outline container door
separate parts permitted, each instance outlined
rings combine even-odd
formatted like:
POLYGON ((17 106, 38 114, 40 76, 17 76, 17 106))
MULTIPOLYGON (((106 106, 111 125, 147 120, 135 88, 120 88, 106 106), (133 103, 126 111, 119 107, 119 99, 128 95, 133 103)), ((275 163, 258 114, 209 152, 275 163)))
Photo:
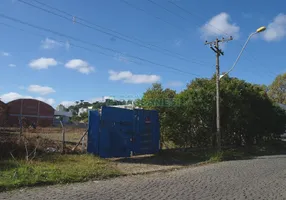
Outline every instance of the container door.
POLYGON ((100 117, 98 111, 89 111, 88 124, 89 124, 88 131, 88 135, 87 152, 90 153, 98 155, 99 141, 99 127, 100 117))
POLYGON ((132 144, 132 138, 134 133, 133 118, 133 110, 124 109, 120 108, 108 107, 103 107, 102 110, 101 122, 100 135, 100 144, 99 155, 106 158, 109 157, 130 157, 133 145, 132 144))
POLYGON ((153 154, 159 152, 160 135, 159 122, 158 113, 157 111, 147 110, 136 110, 136 131, 134 139, 134 154, 138 155, 147 154, 153 154))

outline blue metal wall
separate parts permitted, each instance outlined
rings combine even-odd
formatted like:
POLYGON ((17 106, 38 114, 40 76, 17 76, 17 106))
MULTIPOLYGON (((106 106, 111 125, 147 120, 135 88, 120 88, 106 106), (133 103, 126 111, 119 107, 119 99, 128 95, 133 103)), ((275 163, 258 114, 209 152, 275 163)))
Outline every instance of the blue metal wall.
POLYGON ((136 128, 134 136, 134 154, 138 155, 143 154, 151 154, 159 151, 160 130, 159 127, 159 120, 157 111, 145 110, 134 110, 136 119, 135 120, 135 128, 136 128))
POLYGON ((88 137, 87 152, 95 154, 98 154, 99 152, 99 148, 98 150, 99 145, 98 145, 100 141, 99 138, 100 134, 99 136, 100 118, 100 116, 98 111, 89 111, 88 124, 88 137))
POLYGON ((115 157, 129 157, 131 153, 135 155, 152 154, 159 151, 159 145, 160 135, 158 114, 156 111, 138 110, 132 110, 110 107, 103 107, 101 117, 97 111, 90 111, 89 114, 88 151, 90 153, 92 153, 104 158, 115 157))

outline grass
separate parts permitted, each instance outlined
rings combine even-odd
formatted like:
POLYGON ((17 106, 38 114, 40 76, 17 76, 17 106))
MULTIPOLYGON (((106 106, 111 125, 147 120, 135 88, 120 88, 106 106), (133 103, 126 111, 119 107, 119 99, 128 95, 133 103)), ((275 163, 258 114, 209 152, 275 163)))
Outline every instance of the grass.
POLYGON ((205 150, 201 150, 190 152, 184 152, 180 151, 176 152, 172 152, 172 150, 162 150, 157 156, 168 159, 173 158, 179 162, 179 163, 183 163, 187 165, 189 164, 204 163, 212 163, 231 160, 238 160, 249 159, 253 158, 257 156, 271 155, 286 154, 286 142, 279 140, 272 140, 259 145, 253 146, 250 148, 243 147, 226 149, 220 152, 213 149, 205 150))
POLYGON ((33 161, 29 163, 23 160, 16 161, 14 160, 0 161, 0 191, 3 191, 18 188, 24 186, 30 186, 52 184, 56 184, 69 183, 89 180, 92 179, 104 179, 119 176, 121 173, 110 165, 107 161, 91 155, 63 155, 56 154, 52 155, 47 155, 43 157, 33 161))
MULTIPOLYGON (((8 160, 0 161, 0 192, 26 186, 44 185, 59 184, 85 181, 93 179, 104 179, 123 175, 123 172, 121 172, 115 167, 114 162, 103 159, 90 155, 78 155, 42 154, 38 154, 44 156, 38 157, 29 163, 22 159, 16 160, 8 160)), ((221 152, 217 152, 213 150, 181 151, 166 149, 148 158, 139 158, 123 159, 124 162, 153 164, 158 165, 174 165, 185 166, 212 163, 230 160, 250 159, 256 156, 266 155, 270 155, 286 153, 286 142, 280 141, 272 141, 264 144, 254 146, 251 148, 246 148, 242 147, 238 148, 228 149, 221 152)))

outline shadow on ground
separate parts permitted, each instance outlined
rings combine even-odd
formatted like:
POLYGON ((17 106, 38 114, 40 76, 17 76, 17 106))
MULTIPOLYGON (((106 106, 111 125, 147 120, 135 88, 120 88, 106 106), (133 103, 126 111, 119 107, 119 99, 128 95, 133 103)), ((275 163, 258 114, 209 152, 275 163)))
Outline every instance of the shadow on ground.
POLYGON ((203 162, 215 162, 233 160, 246 160, 255 158, 259 156, 274 155, 286 155, 286 142, 279 141, 272 144, 265 145, 261 146, 253 146, 249 148, 243 147, 229 148, 225 149, 221 152, 217 153, 215 149, 201 150, 197 151, 193 150, 179 149, 173 150, 175 149, 162 150, 158 153, 154 155, 135 156, 128 158, 115 158, 111 159, 114 163, 131 164, 142 164, 151 165, 174 166, 182 166, 196 164, 203 162))
POLYGON ((115 158, 111 159, 112 161, 116 163, 135 164, 142 164, 155 165, 170 166, 179 165, 181 166, 195 164, 202 162, 208 161, 213 155, 212 151, 208 150, 209 151, 199 151, 187 152, 182 149, 177 149, 175 150, 170 149, 166 150, 162 150, 158 153, 153 155, 140 155, 127 158, 115 158))

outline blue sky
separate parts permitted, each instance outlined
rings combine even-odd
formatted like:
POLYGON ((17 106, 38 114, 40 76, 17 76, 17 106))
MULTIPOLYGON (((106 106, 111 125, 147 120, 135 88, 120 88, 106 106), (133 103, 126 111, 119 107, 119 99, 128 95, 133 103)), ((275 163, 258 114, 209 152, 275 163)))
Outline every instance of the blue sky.
POLYGON ((165 87, 169 87, 178 91, 184 89, 186 84, 196 77, 211 77, 215 70, 215 55, 208 46, 204 46, 204 41, 232 35, 235 40, 223 45, 225 55, 221 57, 221 71, 227 71, 235 60, 249 34, 261 26, 267 26, 268 30, 252 38, 234 71, 230 75, 243 79, 249 82, 268 85, 273 81, 276 75, 286 71, 285 61, 286 29, 285 1, 281 0, 264 1, 252 0, 229 1, 221 0, 215 2, 208 0, 195 1, 187 0, 93 0, 45 0, 0 0, 0 63, 1 67, 0 80, 0 98, 5 102, 18 98, 37 98, 47 102, 54 106, 60 103, 68 104, 77 100, 95 101, 104 97, 114 97, 118 99, 138 98, 154 82, 160 82, 165 87), (42 2, 73 15, 67 15, 37 2, 42 2), (65 17, 63 18, 41 10, 42 8, 65 17), (47 30, 38 29, 31 27, 27 23, 47 30))

